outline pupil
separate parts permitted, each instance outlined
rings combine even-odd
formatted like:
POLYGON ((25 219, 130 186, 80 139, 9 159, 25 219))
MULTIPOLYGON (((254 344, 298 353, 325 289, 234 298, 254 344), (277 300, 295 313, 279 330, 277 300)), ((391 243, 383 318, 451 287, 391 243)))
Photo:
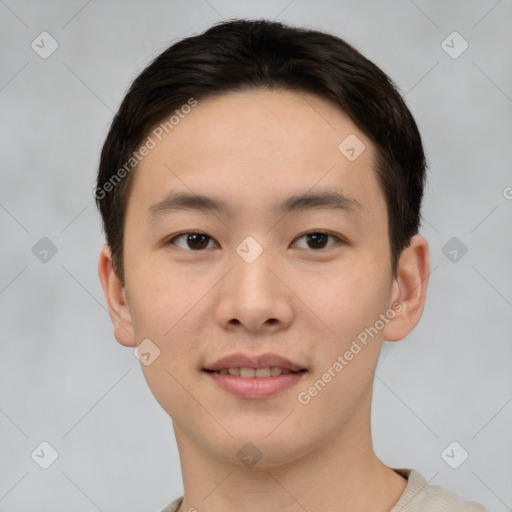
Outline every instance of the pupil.
MULTIPOLYGON (((191 249, 202 249, 208 246, 208 237, 205 235, 195 233, 197 234, 188 234, 187 241, 191 249)), ((326 234, 320 233, 312 233, 307 235, 307 239, 308 243, 315 248, 321 248, 325 247, 328 237, 326 234)))
POLYGON ((325 247, 327 239, 327 235, 326 235, 322 233, 312 233, 307 236, 307 240, 310 245, 311 243, 313 247, 317 248, 321 248, 325 247))
POLYGON ((191 249, 201 249, 206 247, 208 243, 207 238, 209 238, 205 235, 195 233, 197 234, 192 234, 188 235, 187 240, 188 244, 191 249))

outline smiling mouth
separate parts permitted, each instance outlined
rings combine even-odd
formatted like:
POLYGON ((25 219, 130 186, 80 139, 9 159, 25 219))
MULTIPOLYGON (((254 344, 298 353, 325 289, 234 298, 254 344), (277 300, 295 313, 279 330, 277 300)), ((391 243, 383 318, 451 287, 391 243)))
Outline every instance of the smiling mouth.
POLYGON ((255 368, 241 367, 232 367, 230 368, 223 368, 219 370, 215 370, 203 369, 208 373, 216 373, 222 375, 229 375, 244 378, 262 378, 277 377, 284 374, 298 374, 308 372, 304 369, 295 371, 286 368, 274 367, 255 368))

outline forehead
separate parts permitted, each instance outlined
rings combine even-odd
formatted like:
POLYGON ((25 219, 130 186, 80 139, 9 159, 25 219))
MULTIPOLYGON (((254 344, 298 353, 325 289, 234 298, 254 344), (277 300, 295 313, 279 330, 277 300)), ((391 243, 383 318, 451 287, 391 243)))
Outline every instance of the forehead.
POLYGON ((266 204, 275 211, 275 204, 283 202, 289 195, 317 189, 340 189, 363 205, 370 201, 384 204, 376 179, 374 168, 374 145, 346 114, 334 104, 313 94, 284 90, 250 90, 242 92, 228 93, 198 101, 197 105, 187 114, 180 116, 179 122, 162 134, 159 140, 150 134, 156 144, 137 166, 131 196, 136 196, 138 205, 144 204, 148 212, 157 199, 162 200, 169 192, 179 190, 195 194, 230 198, 230 205, 243 209, 258 204, 260 211, 266 204))
POLYGON ((264 160, 266 156, 284 161, 290 160, 318 158, 322 153, 333 161, 339 157, 339 144, 347 135, 357 135, 361 138, 366 138, 349 117, 330 101, 308 93, 286 90, 251 89, 243 92, 232 92, 199 100, 194 110, 180 121, 180 125, 172 130, 175 145, 186 143, 181 148, 187 156, 196 158, 217 156, 224 161, 229 159, 231 153, 235 157, 242 153, 253 156, 258 161, 264 160), (265 148, 266 152, 260 152, 260 148, 265 148))

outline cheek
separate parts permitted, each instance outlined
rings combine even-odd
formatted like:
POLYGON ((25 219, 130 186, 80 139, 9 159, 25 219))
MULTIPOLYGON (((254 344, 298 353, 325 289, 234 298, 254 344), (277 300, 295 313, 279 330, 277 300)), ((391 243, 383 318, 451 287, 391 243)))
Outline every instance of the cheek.
POLYGON ((382 330, 376 331, 371 329, 386 308, 386 298, 389 290, 384 278, 377 272, 359 273, 354 271, 331 282, 328 289, 321 297, 323 308, 323 320, 335 332, 319 342, 317 362, 314 373, 300 391, 302 395, 296 397, 298 411, 303 411, 308 422, 315 422, 314 428, 323 429, 340 425, 355 414, 357 409, 366 404, 370 407, 371 391, 374 370, 377 364, 381 345, 382 330), (327 418, 325 411, 330 411, 327 418))
POLYGON ((164 340, 172 336, 174 331, 186 317, 188 312, 200 301, 202 288, 191 284, 184 275, 167 271, 161 271, 161 266, 155 265, 139 265, 133 268, 129 274, 130 280, 127 284, 128 295, 133 299, 130 303, 130 310, 138 339, 145 338, 164 340))
POLYGON ((376 266, 374 258, 357 257, 358 263, 342 265, 330 271, 328 275, 307 279, 307 284, 300 289, 298 295, 305 298, 304 302, 315 315, 329 339, 333 341, 338 348, 349 342, 363 330, 373 324, 387 306, 387 298, 390 292, 390 285, 383 269, 376 266))
POLYGON ((189 363, 199 345, 201 331, 212 316, 211 293, 219 279, 217 275, 208 275, 200 269, 185 270, 178 265, 163 264, 147 259, 148 264, 135 267, 130 275, 132 287, 130 291, 134 298, 130 308, 138 341, 148 338, 155 342, 161 351, 162 360, 166 362, 166 366, 175 367, 183 362, 189 363))

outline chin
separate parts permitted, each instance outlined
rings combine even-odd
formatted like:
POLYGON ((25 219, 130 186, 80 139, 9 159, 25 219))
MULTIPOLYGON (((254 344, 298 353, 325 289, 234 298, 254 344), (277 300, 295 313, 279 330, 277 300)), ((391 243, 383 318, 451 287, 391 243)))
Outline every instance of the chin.
MULTIPOLYGON (((253 424, 251 428, 247 428, 243 430, 229 430, 234 437, 225 436, 213 444, 211 438, 205 438, 204 442, 208 444, 210 452, 217 458, 227 463, 241 466, 263 468, 279 467, 294 463, 299 459, 314 451, 315 441, 304 437, 304 432, 292 432, 284 428, 279 432, 280 427, 274 430, 266 428, 258 428, 258 424, 253 424)), ((204 432, 205 437, 210 433, 204 432)))

